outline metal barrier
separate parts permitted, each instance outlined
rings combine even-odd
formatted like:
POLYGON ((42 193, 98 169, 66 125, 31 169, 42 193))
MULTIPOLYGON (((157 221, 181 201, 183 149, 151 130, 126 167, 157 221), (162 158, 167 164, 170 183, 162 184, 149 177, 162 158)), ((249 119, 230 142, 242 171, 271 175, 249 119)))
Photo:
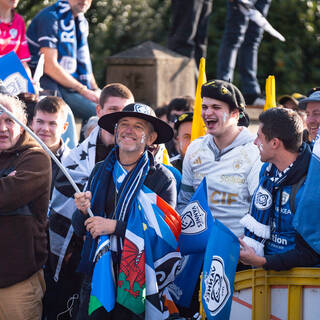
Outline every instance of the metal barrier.
MULTIPOLYGON (((320 320, 320 268, 294 268, 288 271, 268 271, 261 269, 253 269, 237 272, 235 278, 233 299, 230 317, 230 320, 314 320, 320 320)), ((202 319, 206 319, 204 311, 200 301, 200 312, 202 319)), ((200 285, 199 299, 201 302, 201 287, 200 285)))

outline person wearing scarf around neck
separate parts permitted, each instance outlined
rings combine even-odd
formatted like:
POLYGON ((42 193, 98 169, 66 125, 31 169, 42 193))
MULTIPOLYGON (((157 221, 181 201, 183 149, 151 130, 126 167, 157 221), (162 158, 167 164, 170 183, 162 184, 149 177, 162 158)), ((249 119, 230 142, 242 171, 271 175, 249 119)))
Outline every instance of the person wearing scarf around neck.
MULTIPOLYGON (((98 163, 90 175, 87 191, 74 194, 75 202, 78 209, 73 215, 72 222, 75 232, 79 237, 87 234, 82 253, 82 257, 78 269, 91 278, 93 269, 93 249, 99 236, 110 235, 113 270, 118 288, 117 295, 117 303, 112 311, 101 310, 103 319, 140 319, 145 317, 148 312, 149 300, 148 295, 149 289, 147 277, 145 281, 147 292, 145 310, 138 314, 130 310, 118 301, 121 284, 120 276, 123 254, 125 250, 127 235, 132 219, 137 219, 137 213, 134 209, 136 203, 140 203, 141 197, 146 187, 174 208, 176 204, 176 190, 175 179, 169 170, 159 163, 155 163, 152 154, 147 150, 150 145, 168 142, 173 136, 173 130, 168 124, 155 117, 154 111, 148 106, 138 103, 127 105, 122 111, 103 116, 98 123, 100 127, 115 135, 116 146, 103 163, 98 163), (88 217, 88 210, 91 206, 94 217, 88 217)), ((88 310, 88 297, 81 296, 80 301, 80 310, 88 310)), ((160 302, 153 310, 157 309, 158 315, 165 311, 163 306, 160 302)), ((172 261, 168 266, 169 274, 175 274, 176 264, 171 265, 172 261)), ((147 219, 146 230, 150 230, 154 227, 151 220, 147 219)), ((153 295, 161 299, 163 288, 158 282, 159 294, 153 295)), ((144 206, 145 218, 151 211, 144 206)), ((151 241, 152 255, 156 254, 151 241)), ((171 254, 176 254, 180 255, 174 248, 171 254)), ((139 229, 139 224, 134 224, 134 228, 139 229)), ((145 254, 147 264, 147 250, 145 254)))
POLYGON ((41 78, 40 82, 41 88, 51 95, 59 94, 70 107, 76 117, 86 120, 95 115, 100 94, 100 90, 93 75, 89 48, 88 43, 89 25, 84 15, 90 8, 92 0, 58 0, 56 3, 40 11, 33 19, 27 30, 27 39, 31 55, 30 68, 34 72, 40 58, 40 54, 44 54, 44 74, 41 78))
POLYGON ((258 267, 262 267, 267 270, 286 270, 293 267, 312 266, 320 263, 320 257, 295 230, 292 224, 295 212, 301 200, 304 187, 304 179, 307 174, 311 155, 311 151, 308 145, 302 141, 303 133, 303 124, 301 119, 295 111, 282 108, 272 108, 262 113, 259 117, 260 123, 255 144, 260 152, 261 161, 265 162, 260 173, 260 183, 254 194, 249 214, 240 221, 245 227, 245 235, 243 239, 239 239, 241 246, 240 259, 242 263, 258 267), (297 192, 293 192, 295 185, 300 186, 297 192), (294 207, 290 206, 292 202, 291 193, 294 198, 294 207))

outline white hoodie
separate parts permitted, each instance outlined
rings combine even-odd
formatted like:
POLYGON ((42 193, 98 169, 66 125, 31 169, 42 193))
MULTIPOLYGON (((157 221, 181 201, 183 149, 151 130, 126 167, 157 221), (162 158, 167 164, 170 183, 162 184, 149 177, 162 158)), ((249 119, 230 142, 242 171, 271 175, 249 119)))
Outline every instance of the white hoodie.
POLYGON ((212 215, 217 218, 223 223, 237 236, 243 235, 244 228, 240 223, 240 219, 249 212, 251 198, 258 185, 261 163, 258 149, 253 143, 255 136, 251 134, 247 128, 242 128, 241 132, 229 146, 220 151, 214 142, 213 136, 209 134, 194 141, 188 147, 183 163, 182 184, 178 199, 177 209, 181 213, 190 200, 194 192, 204 177, 207 177, 207 188, 208 202, 212 215))

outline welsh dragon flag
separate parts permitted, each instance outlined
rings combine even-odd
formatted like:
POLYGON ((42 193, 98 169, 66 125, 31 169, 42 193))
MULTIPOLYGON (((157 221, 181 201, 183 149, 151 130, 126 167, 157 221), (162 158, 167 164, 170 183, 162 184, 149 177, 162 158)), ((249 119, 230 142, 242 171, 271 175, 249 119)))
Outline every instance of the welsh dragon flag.
POLYGON ((95 264, 92 282, 92 289, 89 310, 89 315, 102 306, 108 311, 112 310, 116 302, 122 305, 136 314, 141 316, 145 319, 165 319, 169 317, 169 312, 164 305, 164 290, 174 279, 181 256, 177 249, 177 242, 181 229, 180 217, 172 207, 144 185, 138 194, 138 199, 134 204, 128 222, 124 240, 116 289, 114 287, 111 263, 111 253, 108 249, 109 244, 108 237, 100 237, 95 259, 95 264))

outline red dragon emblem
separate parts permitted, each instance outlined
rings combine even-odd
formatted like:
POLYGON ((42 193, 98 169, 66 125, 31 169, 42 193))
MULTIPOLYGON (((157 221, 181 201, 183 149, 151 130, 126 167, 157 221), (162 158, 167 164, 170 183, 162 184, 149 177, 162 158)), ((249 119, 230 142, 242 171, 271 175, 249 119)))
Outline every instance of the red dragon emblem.
MULTIPOLYGON (((123 289, 136 298, 140 295, 140 290, 134 291, 133 290, 134 283, 137 282, 141 289, 145 283, 145 250, 140 251, 138 247, 131 241, 126 238, 124 242, 124 245, 121 259, 120 268, 120 273, 122 272, 126 275, 126 279, 129 283, 129 289, 123 289)), ((118 285, 121 288, 124 283, 124 280, 119 280, 118 285)))

